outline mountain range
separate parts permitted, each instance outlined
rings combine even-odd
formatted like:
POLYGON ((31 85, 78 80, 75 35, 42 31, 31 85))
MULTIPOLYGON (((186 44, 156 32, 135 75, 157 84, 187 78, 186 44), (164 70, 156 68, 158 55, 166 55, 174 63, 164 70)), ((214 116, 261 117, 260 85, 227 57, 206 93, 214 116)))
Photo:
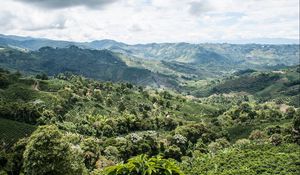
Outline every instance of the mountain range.
POLYGON ((187 81, 195 81, 229 75, 233 72, 246 69, 265 70, 270 70, 299 64, 299 44, 283 44, 279 45, 263 44, 230 44, 226 43, 220 44, 204 43, 200 44, 180 43, 161 43, 139 44, 132 45, 112 40, 97 40, 90 42, 75 42, 26 37, 6 35, 0 35, 0 45, 2 49, 0 53, 0 65, 5 68, 34 73, 44 72, 50 75, 54 75, 66 71, 105 81, 128 81, 135 84, 156 86, 161 87, 178 87, 187 81))

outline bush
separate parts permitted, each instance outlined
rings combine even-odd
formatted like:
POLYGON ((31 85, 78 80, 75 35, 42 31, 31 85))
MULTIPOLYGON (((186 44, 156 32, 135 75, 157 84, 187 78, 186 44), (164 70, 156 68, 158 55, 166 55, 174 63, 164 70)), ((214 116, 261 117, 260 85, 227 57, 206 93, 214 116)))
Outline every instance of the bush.
POLYGON ((252 131, 249 137, 249 139, 255 141, 260 142, 265 140, 266 138, 267 137, 265 133, 259 130, 255 130, 253 131, 252 131))
POLYGON ((90 137, 85 139, 81 142, 80 146, 83 151, 84 162, 86 167, 91 170, 95 168, 96 161, 97 161, 100 154, 100 147, 98 142, 94 139, 90 137))
POLYGON ((178 161, 180 161, 182 156, 182 154, 181 150, 178 146, 174 145, 173 145, 171 146, 170 146, 165 150, 164 155, 166 158, 172 158, 178 161))
POLYGON ((279 134, 273 134, 269 139, 269 140, 272 144, 276 146, 282 143, 282 139, 283 140, 281 135, 279 134))
POLYGON ((168 175, 183 175, 179 168, 174 161, 166 159, 163 159, 161 156, 149 158, 145 155, 140 155, 135 157, 128 160, 128 163, 124 164, 121 164, 114 166, 106 168, 101 174, 104 175, 168 175))
POLYGON ((248 139, 240 139, 235 142, 235 146, 239 148, 243 148, 251 144, 251 141, 248 139))

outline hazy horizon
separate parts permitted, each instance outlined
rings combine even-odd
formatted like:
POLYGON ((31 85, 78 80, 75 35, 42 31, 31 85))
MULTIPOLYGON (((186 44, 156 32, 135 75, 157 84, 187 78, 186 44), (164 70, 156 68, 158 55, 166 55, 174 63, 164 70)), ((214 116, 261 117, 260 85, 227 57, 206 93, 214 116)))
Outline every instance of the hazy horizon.
POLYGON ((235 0, 226 1, 210 0, 187 0, 183 1, 161 0, 145 0, 141 1, 129 0, 88 0, 84 1, 76 0, 68 0, 64 1, 54 0, 46 0, 42 1, 34 0, 9 0, 1 2, 0 13, 0 33, 7 35, 28 36, 56 40, 60 40, 82 42, 97 40, 109 39, 130 44, 189 42, 187 43, 224 43, 243 44, 247 43, 270 44, 299 44, 299 0, 266 0, 262 1, 252 0, 247 1, 235 0))
POLYGON ((122 41, 114 40, 109 38, 105 38, 97 39, 97 38, 87 41, 68 40, 60 39, 56 39, 43 37, 39 37, 16 35, 12 35, 0 34, 0 36, 11 37, 19 37, 32 39, 36 39, 49 40, 65 42, 81 43, 85 43, 98 41, 109 40, 122 43, 131 45, 144 44, 158 44, 175 43, 179 43, 198 44, 260 44, 264 44, 269 45, 267 44, 273 45, 290 44, 295 45, 293 44, 299 45, 300 40, 299 39, 279 38, 259 38, 240 40, 224 40, 214 41, 200 42, 202 41, 196 42, 183 42, 185 41, 179 42, 159 42, 139 43, 129 43, 131 44, 122 41))

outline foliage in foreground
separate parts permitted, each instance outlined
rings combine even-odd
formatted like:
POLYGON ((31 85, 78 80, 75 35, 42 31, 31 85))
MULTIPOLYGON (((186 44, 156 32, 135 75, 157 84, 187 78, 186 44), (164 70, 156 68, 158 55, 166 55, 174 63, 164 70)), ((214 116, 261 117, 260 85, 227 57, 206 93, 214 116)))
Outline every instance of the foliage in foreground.
POLYGON ((149 159, 147 155, 139 155, 128 160, 128 163, 124 164, 120 164, 115 166, 112 166, 107 168, 101 173, 99 174, 108 175, 183 175, 179 168, 174 161, 166 159, 163 159, 163 158, 159 156, 150 158, 149 159))
POLYGON ((24 170, 27 175, 55 174, 58 175, 79 175, 84 174, 85 168, 83 162, 80 158, 79 154, 74 151, 70 146, 64 139, 62 134, 55 125, 50 125, 48 126, 40 126, 30 137, 24 153, 24 170))

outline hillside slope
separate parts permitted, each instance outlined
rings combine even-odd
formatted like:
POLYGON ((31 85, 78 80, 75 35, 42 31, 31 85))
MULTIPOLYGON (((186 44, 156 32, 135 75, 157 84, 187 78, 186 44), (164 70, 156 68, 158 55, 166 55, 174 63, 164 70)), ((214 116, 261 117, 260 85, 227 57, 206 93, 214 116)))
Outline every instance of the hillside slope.
POLYGON ((226 94, 236 92, 243 92, 254 95, 258 99, 263 101, 272 100, 276 101, 279 103, 286 103, 295 106, 299 107, 300 91, 300 80, 299 82, 300 72, 299 65, 275 71, 263 71, 247 70, 239 71, 232 75, 225 78, 214 81, 208 82, 208 84, 201 87, 203 88, 197 88, 197 86, 190 89, 191 93, 197 96, 207 96, 215 94, 226 94))
MULTIPOLYGON (((61 73, 52 78, 46 75, 24 76, 17 72, 10 72, 0 68, 0 129, 2 133, 0 137, 0 173, 5 174, 22 174, 28 163, 39 163, 43 168, 45 163, 49 166, 66 170, 65 166, 56 163, 59 155, 59 160, 80 165, 75 167, 78 171, 86 170, 80 174, 101 175, 108 175, 110 171, 128 168, 132 171, 132 160, 135 166, 144 165, 155 166, 148 163, 148 159, 165 167, 165 163, 170 163, 186 174, 229 173, 234 172, 238 174, 298 174, 299 150, 300 138, 299 117, 300 110, 283 102, 275 103, 270 100, 266 102, 258 101, 251 94, 244 92, 237 92, 245 87, 225 86, 224 93, 230 87, 231 94, 215 94, 205 98, 197 98, 180 94, 175 92, 141 87, 126 83, 117 83, 97 81, 69 73, 61 73), (34 159, 30 160, 28 154, 33 155, 34 159), (72 157, 65 157, 69 153, 72 157), (243 161, 243 165, 238 164, 243 161)), ((248 91, 253 94, 261 92, 261 85, 248 91)), ((244 71, 250 76, 266 74, 249 71, 244 71)), ((281 79, 275 77, 270 80, 276 82, 281 79)), ((39 166, 34 171, 44 171, 39 166)), ((220 84, 227 82, 222 80, 220 84)))
POLYGON ((45 47, 41 48, 37 51, 24 51, 16 49, 6 48, 2 48, 0 51, 0 65, 5 68, 30 73, 45 73, 51 75, 55 75, 64 72, 69 72, 100 80, 117 82, 118 81, 129 82, 142 85, 174 87, 174 82, 176 84, 170 77, 152 72, 151 71, 141 67, 130 67, 120 58, 119 54, 116 54, 108 50, 98 50, 82 49, 75 46, 71 46, 67 48, 57 48, 45 47))
POLYGON ((238 68, 256 68, 263 69, 269 66, 280 65, 294 65, 299 64, 299 45, 295 44, 291 45, 283 44, 285 45, 255 44, 213 44, 205 43, 201 44, 179 43, 156 43, 131 45, 111 40, 98 40, 90 42, 73 42, 34 38, 0 35, 0 45, 20 48, 32 50, 37 50, 42 47, 48 46, 53 47, 68 47, 71 45, 75 45, 81 48, 100 49, 107 49, 112 51, 121 53, 130 57, 139 60, 139 58, 154 60, 174 61, 203 67, 203 65, 209 65, 206 67, 214 67, 221 68, 218 70, 235 70, 238 68))

